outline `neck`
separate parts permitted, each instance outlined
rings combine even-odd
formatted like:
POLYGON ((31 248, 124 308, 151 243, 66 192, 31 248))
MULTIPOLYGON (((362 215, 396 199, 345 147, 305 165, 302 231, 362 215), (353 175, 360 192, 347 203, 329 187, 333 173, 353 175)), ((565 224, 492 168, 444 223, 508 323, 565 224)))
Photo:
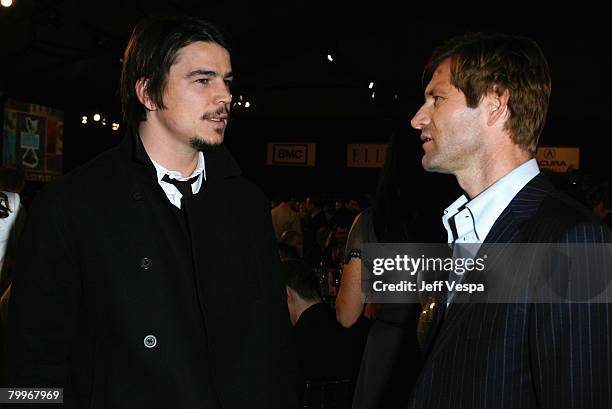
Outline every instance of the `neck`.
POLYGON ((149 157, 166 169, 179 172, 184 176, 188 176, 192 174, 196 167, 198 162, 198 151, 189 145, 182 143, 168 137, 162 132, 156 132, 147 121, 140 122, 139 132, 143 145, 149 157))
POLYGON ((531 155, 526 151, 515 145, 512 151, 495 152, 475 160, 474 166, 460 172, 456 172, 455 175, 459 184, 470 200, 477 196, 504 176, 531 159, 531 155))

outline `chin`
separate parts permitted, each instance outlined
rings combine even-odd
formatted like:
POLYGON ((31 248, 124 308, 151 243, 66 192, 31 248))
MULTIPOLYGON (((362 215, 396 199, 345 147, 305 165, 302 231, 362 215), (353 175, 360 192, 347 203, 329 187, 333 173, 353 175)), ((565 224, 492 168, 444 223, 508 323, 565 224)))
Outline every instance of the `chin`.
POLYGON ((224 140, 224 133, 211 135, 201 136, 197 136, 193 137, 190 141, 191 146, 197 150, 205 150, 209 148, 213 148, 218 146, 222 144, 224 140))
POLYGON ((450 171, 439 164, 436 163, 430 159, 428 160, 425 155, 422 159, 422 166, 425 171, 429 172, 446 174, 451 173, 450 171))
POLYGON ((422 166, 424 170, 430 172, 434 172, 436 171, 434 166, 432 165, 431 161, 426 158, 426 154, 424 157, 423 155, 421 162, 422 162, 422 166))

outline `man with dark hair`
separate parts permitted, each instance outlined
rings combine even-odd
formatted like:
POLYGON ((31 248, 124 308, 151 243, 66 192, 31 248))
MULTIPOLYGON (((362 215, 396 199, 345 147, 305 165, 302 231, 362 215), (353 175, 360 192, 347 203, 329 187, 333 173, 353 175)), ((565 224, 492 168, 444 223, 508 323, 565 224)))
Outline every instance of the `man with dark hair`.
POLYGON ((16 387, 64 387, 64 407, 147 408, 291 408, 295 406, 290 322, 287 312, 267 198, 240 174, 239 167, 222 143, 230 111, 232 70, 228 48, 217 28, 195 17, 154 17, 137 24, 124 54, 120 93, 128 132, 121 144, 47 187, 35 201, 21 244, 10 312, 9 385, 16 387))
POLYGON ((352 350, 351 339, 348 331, 339 326, 330 307, 321 301, 319 279, 307 263, 301 260, 294 259, 281 261, 281 274, 286 285, 287 303, 291 320, 294 326, 295 341, 298 366, 298 387, 303 386, 306 381, 316 381, 350 379, 352 375, 351 354, 352 350))
MULTIPOLYGON (((539 46, 527 38, 507 35, 478 33, 453 38, 435 51, 425 70, 425 102, 412 119, 411 125, 420 131, 424 154, 421 165, 428 171, 453 174, 465 193, 444 211, 443 220, 455 257, 464 243, 470 243, 480 257, 496 243, 565 243, 608 243, 612 241, 612 232, 593 219, 588 210, 555 189, 540 172, 534 156, 540 134, 545 124, 551 86, 548 64, 539 46)), ((411 397, 410 408, 599 408, 610 407, 612 375, 610 356, 611 304, 531 302, 501 304, 459 302, 460 295, 450 292, 444 301, 430 305, 442 309, 431 328, 424 347, 429 354, 411 397)), ((533 260, 517 257, 502 267, 508 281, 523 268, 534 273, 527 284, 534 286, 534 302, 542 298, 544 288, 537 285, 544 279, 541 269, 533 269, 533 260)), ((488 277, 486 268, 482 273, 474 272, 458 277, 451 271, 449 281, 471 282, 488 277)), ((497 254, 510 254, 511 245, 497 244, 497 254)), ((578 280, 589 280, 581 264, 575 271, 584 273, 578 280)), ((494 256, 486 261, 487 266, 494 265, 494 256)))

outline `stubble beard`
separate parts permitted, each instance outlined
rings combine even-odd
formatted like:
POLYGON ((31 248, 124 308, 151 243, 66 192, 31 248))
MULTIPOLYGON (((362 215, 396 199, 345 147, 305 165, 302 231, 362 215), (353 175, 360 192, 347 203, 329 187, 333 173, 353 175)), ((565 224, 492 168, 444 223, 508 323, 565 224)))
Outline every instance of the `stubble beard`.
MULTIPOLYGON (((197 135, 193 136, 189 141, 192 148, 198 151, 202 151, 214 149, 219 146, 223 143, 225 130, 226 126, 221 126, 213 129, 220 137, 213 140, 211 140, 208 138, 197 135)), ((227 120, 229 120, 229 107, 224 107, 214 112, 205 113, 200 120, 205 121, 219 115, 227 115, 227 120)))
POLYGON ((192 148, 197 151, 204 151, 214 149, 221 145, 223 142, 225 130, 223 126, 222 128, 217 128, 213 130, 221 136, 218 139, 212 140, 197 135, 192 137, 189 142, 192 148))

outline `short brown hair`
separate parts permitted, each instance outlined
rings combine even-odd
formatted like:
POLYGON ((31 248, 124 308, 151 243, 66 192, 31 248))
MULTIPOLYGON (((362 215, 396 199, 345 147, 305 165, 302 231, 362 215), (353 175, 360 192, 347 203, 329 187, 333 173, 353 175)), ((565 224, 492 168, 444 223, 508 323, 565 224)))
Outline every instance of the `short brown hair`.
POLYGON ((487 93, 494 92, 501 96, 508 89, 509 95, 508 105, 510 116, 505 126, 514 142, 534 155, 536 150, 539 137, 545 124, 551 89, 551 80, 548 64, 540 47, 532 40, 524 37, 498 33, 470 33, 452 38, 441 46, 435 49, 425 69, 423 76, 424 85, 430 81, 436 68, 445 60, 450 59, 451 69, 451 83, 464 93, 468 107, 475 108, 487 93))

